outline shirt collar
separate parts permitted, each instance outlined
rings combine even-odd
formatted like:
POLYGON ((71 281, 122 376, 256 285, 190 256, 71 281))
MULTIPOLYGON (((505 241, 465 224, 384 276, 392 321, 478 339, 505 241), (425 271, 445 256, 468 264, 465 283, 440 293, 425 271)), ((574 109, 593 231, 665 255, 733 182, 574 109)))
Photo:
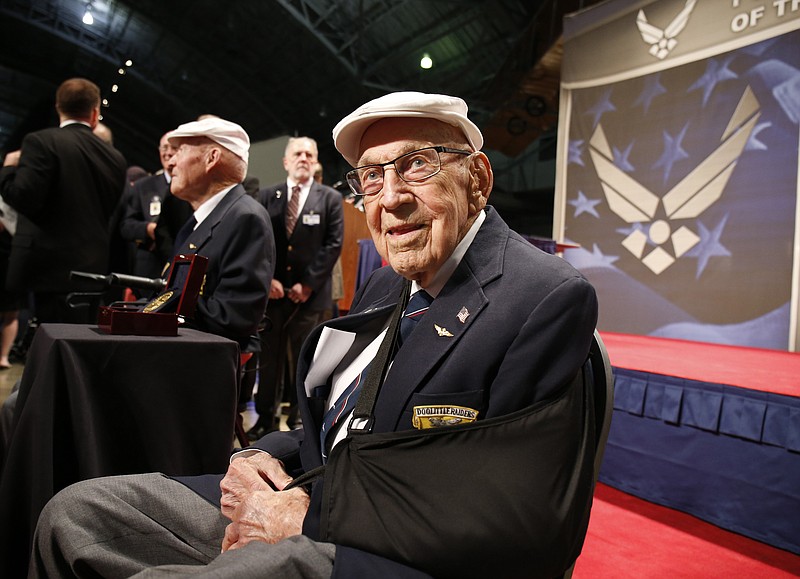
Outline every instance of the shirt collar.
POLYGON ((311 187, 313 180, 312 178, 308 179, 305 183, 300 183, 292 179, 287 177, 287 189, 290 194, 294 186, 299 186, 301 195, 307 194, 311 187))
POLYGON ((80 124, 85 126, 91 129, 91 125, 89 123, 82 121, 72 119, 68 119, 61 123, 59 126, 61 128, 74 124, 80 124))
POLYGON ((471 227, 436 274, 428 287, 422 288, 416 281, 412 281, 411 295, 424 288, 433 298, 437 297, 439 293, 460 263, 474 239, 486 217, 485 211, 481 210, 471 227))
POLYGON ((194 214, 195 219, 198 225, 205 219, 206 219, 221 201, 227 193, 231 191, 235 185, 233 185, 225 189, 214 195, 197 208, 194 214))

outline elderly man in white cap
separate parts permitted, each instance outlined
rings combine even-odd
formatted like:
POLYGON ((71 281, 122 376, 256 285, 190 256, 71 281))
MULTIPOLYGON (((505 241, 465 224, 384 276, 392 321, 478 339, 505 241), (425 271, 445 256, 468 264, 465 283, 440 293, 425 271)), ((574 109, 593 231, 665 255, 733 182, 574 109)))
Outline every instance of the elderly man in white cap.
POLYGON ((271 223, 265 209, 247 194, 241 184, 247 171, 250 141, 247 133, 238 124, 216 117, 185 123, 167 135, 169 142, 177 150, 167 163, 171 178, 170 191, 176 197, 189 203, 195 213, 176 235, 173 254, 199 254, 208 258, 208 269, 193 323, 198 329, 227 337, 238 342, 243 352, 255 352, 260 348, 257 331, 265 310, 275 259, 275 249, 271 223))
MULTIPOLYGON (((468 119, 466 103, 456 97, 397 92, 369 102, 341 121, 333 130, 336 147, 354 168, 346 176, 353 193, 364 197, 366 217, 375 244, 390 266, 376 271, 358 292, 348 316, 327 322, 311 333, 301 353, 297 384, 304 430, 272 433, 233 458, 225 478, 189 478, 181 483, 156 474, 90 481, 65 490, 48 504, 39 522, 31 575, 45 577, 190 575, 221 577, 426 577, 452 573, 414 551, 400 554, 394 548, 416 534, 424 538, 447 528, 459 528, 464 514, 478 505, 496 505, 506 493, 501 484, 475 488, 471 475, 485 467, 481 464, 452 463, 445 448, 433 473, 415 470, 416 447, 404 454, 410 479, 454 474, 466 503, 452 504, 448 491, 432 497, 423 483, 404 486, 421 498, 378 510, 379 526, 390 534, 389 548, 375 547, 365 520, 334 517, 329 485, 337 474, 343 486, 365 490, 365 503, 385 487, 403 491, 390 476, 372 488, 354 471, 330 472, 359 436, 410 437, 427 429, 503 417, 522 409, 548 407, 570 390, 586 359, 597 315, 596 295, 590 284, 564 261, 536 249, 510 229, 487 203, 492 186, 492 172, 479 129, 468 119), (367 383, 360 395, 369 400, 378 384, 377 401, 365 422, 346 402, 357 399, 362 382, 367 383), (309 487, 286 488, 294 478, 328 462, 328 472, 309 487), (437 529, 415 522, 442 504, 447 507, 437 529), (368 425, 374 434, 349 433, 368 425), (417 323, 409 333, 404 329, 411 320, 417 323)), ((491 540, 491 532, 451 541, 438 554, 444 562, 455 556, 474 566, 468 576, 522 576, 503 567, 508 547, 491 540)), ((525 576, 557 576, 575 558, 575 536, 561 534, 550 521, 560 522, 558 508, 544 508, 555 517, 541 523, 540 535, 565 536, 549 566, 525 569, 525 576)), ((581 449, 581 421, 567 423, 563 445, 581 449)), ((486 521, 485 529, 519 528, 513 519, 486 521)), ((590 501, 591 483, 584 477, 578 485, 590 501)), ((541 469, 572 472, 551 460, 541 469)), ((499 438, 495 453, 502 458, 505 443, 499 438)), ((565 485, 554 494, 570 495, 572 485, 565 485)), ((558 503, 559 497, 543 496, 543 504, 558 503)), ((489 472, 501 481, 505 472, 489 472)), ((511 461, 502 470, 516 471, 511 461)))

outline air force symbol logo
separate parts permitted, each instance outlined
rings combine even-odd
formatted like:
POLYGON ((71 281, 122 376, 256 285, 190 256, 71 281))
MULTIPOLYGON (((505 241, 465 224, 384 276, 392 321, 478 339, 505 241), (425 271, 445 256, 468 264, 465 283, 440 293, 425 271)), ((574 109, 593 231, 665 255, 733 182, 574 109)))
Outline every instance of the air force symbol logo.
POLYGON ((720 145, 675 186, 661 197, 646 188, 612 163, 613 155, 601 124, 597 125, 589 144, 590 155, 610 209, 625 222, 642 224, 642 228, 637 228, 622 240, 622 245, 657 276, 698 243, 699 237, 688 225, 675 223, 681 220, 696 218, 720 199, 742 152, 760 116, 760 105, 751 89, 747 86, 722 136, 720 145), (647 253, 648 244, 657 246, 647 253))
POLYGON ((687 24, 691 13, 695 5, 697 0, 686 0, 684 8, 669 24, 666 28, 662 29, 655 26, 649 23, 643 10, 639 10, 637 17, 636 23, 643 40, 650 45, 649 53, 656 58, 663 60, 674 49, 678 42, 676 38, 687 24))

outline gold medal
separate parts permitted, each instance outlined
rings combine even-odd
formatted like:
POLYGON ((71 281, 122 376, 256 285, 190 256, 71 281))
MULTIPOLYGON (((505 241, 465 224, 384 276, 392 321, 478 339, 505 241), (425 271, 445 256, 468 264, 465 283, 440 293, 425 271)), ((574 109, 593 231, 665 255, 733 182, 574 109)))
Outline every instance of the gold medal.
POLYGON ((157 310, 167 302, 173 295, 174 291, 168 291, 156 297, 152 301, 145 305, 142 311, 146 313, 150 313, 157 310))

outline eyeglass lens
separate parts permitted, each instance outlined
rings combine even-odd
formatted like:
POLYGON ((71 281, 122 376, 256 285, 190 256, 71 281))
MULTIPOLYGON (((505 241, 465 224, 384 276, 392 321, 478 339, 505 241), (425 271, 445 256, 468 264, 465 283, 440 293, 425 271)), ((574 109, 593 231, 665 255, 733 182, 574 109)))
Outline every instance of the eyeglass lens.
MULTIPOLYGON (((411 152, 398 158, 386 165, 393 165, 399 176, 404 182, 413 182, 422 180, 435 174, 440 168, 440 161, 438 153, 435 149, 429 148, 411 152)), ((375 165, 354 169, 347 174, 348 180, 354 185, 358 194, 368 195, 378 193, 383 186, 385 170, 385 166, 375 165)))

